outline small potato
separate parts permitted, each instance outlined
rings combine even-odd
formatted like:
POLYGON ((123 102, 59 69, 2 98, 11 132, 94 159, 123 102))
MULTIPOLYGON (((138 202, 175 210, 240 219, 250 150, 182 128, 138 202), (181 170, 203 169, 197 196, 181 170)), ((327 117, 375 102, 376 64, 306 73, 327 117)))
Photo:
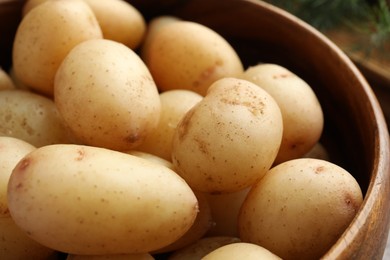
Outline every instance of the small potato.
POLYGON ((142 253, 140 254, 131 254, 111 255, 99 255, 95 256, 87 255, 68 255, 66 259, 67 260, 153 260, 155 259, 151 254, 147 253, 142 253))
POLYGON ((124 45, 114 41, 103 39, 96 39, 82 42, 78 45, 68 54, 59 68, 55 78, 54 99, 60 113, 69 127, 78 139, 89 145, 124 151, 132 150, 142 143, 146 136, 156 128, 160 117, 160 100, 157 88, 148 69, 136 53, 124 45))
POLYGON ((15 85, 12 79, 9 74, 0 67, 0 90, 9 89, 14 89, 15 87, 15 85))
POLYGON ((150 43, 149 52, 149 58, 145 60, 160 90, 165 91, 173 89, 187 89, 205 95, 210 85, 217 80, 226 77, 234 77, 243 74, 243 65, 238 55, 229 43, 222 37, 214 31, 203 25, 194 22, 186 21, 175 21, 160 27, 150 43))
POLYGON ((180 18, 173 16, 169 16, 163 15, 165 16, 158 16, 150 20, 149 24, 148 22, 145 38, 141 46, 140 55, 143 60, 147 65, 149 63, 150 49, 150 45, 153 41, 155 36, 160 30, 162 27, 173 22, 182 20, 180 18))
POLYGON ((102 148, 78 145, 52 145, 39 148, 25 156, 12 171, 8 186, 8 204, 10 213, 16 224, 32 238, 41 244, 59 251, 71 254, 89 255, 146 253, 163 247, 177 240, 192 226, 198 211, 198 202, 196 196, 182 178, 168 168, 131 155, 102 148))
POLYGON ((312 148, 319 140, 322 133, 324 121, 322 109, 316 95, 310 86, 302 79, 287 69, 277 64, 260 64, 248 68, 244 73, 241 78, 253 82, 266 91, 274 98, 280 108, 282 114, 284 127, 282 143, 278 154, 274 164, 277 164, 292 159, 300 158, 312 148))
POLYGON ((243 242, 255 243, 266 248, 284 259, 319 259, 336 241, 352 221, 361 206, 363 199, 362 192, 357 182, 351 174, 344 169, 332 163, 318 159, 305 158, 287 161, 274 167, 257 183, 253 186, 242 206, 239 218, 239 234, 243 242))
POLYGON ((102 33, 98 23, 94 14, 90 7, 83 0, 58 0, 54 1, 48 1, 38 5, 27 13, 23 18, 18 27, 13 46, 13 66, 16 75, 24 84, 41 93, 49 96, 53 96, 53 86, 55 74, 59 66, 64 58, 71 49, 79 43, 89 39, 102 38, 102 33))
POLYGON ((248 81, 232 78, 224 78, 213 83, 204 99, 190 109, 179 123, 173 139, 172 160, 178 172, 189 184, 195 190, 212 193, 232 192, 244 189, 263 177, 274 161, 280 145, 283 129, 281 112, 276 103, 270 95, 254 84, 248 81))
POLYGON ((230 193, 212 194, 206 193, 207 199, 210 206, 211 212, 212 217, 214 224, 207 233, 207 236, 233 236, 238 237, 238 217, 241 206, 247 195, 251 187, 249 187, 242 190, 230 193))
POLYGON ((133 6, 128 1, 120 0, 112 0, 108 1, 96 0, 83 0, 87 2, 93 11, 98 21, 103 33, 103 38, 119 42, 127 46, 132 49, 136 49, 141 44, 146 32, 146 23, 142 14, 133 6))
POLYGON ((159 123, 155 131, 148 135, 144 141, 137 149, 138 150, 154 154, 166 160, 171 161, 172 153, 172 140, 178 123, 189 109, 202 100, 202 96, 192 91, 186 90, 169 90, 171 91, 166 91, 160 94, 161 108, 161 113, 159 123))
POLYGON ((188 246, 183 248, 176 251, 168 257, 168 260, 198 260, 205 256, 209 253, 216 249, 225 245, 241 242, 239 238, 235 237, 221 236, 217 236, 215 237, 205 237, 199 240, 188 246))
POLYGON ((2 136, 0 139, 0 239, 0 255, 6 259, 49 259, 49 256, 54 256, 55 254, 54 250, 48 248, 38 243, 27 236, 26 233, 19 228, 12 219, 8 208, 6 195, 8 183, 12 171, 19 161, 27 154, 35 150, 35 147, 28 143, 16 138, 2 136))
POLYGON ((211 252, 202 258, 202 260, 235 260, 239 259, 252 260, 280 260, 282 259, 268 250, 260 246, 254 244, 241 242, 240 243, 236 243, 223 246, 211 252))
POLYGON ((73 142, 74 140, 63 122, 53 101, 46 97, 30 92, 19 90, 4 90, 0 92, 0 136, 11 136, 25 141, 37 147, 52 144, 73 142))

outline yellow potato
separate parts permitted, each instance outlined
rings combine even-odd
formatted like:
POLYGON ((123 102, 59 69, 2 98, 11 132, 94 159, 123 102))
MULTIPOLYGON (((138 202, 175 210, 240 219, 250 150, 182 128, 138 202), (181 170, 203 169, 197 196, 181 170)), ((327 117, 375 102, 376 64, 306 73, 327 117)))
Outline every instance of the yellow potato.
POLYGON ((170 169, 174 171, 176 171, 172 162, 164 159, 158 156, 148 153, 135 150, 130 150, 132 151, 125 152, 128 154, 142 158, 143 158, 152 162, 154 162, 169 168, 170 169))
POLYGON ((143 43, 141 44, 140 55, 144 62, 148 64, 149 62, 149 55, 150 44, 152 43, 155 36, 160 30, 162 27, 173 22, 182 20, 180 18, 173 16, 163 15, 165 16, 158 16, 150 20, 147 26, 147 29, 145 37, 143 43))
POLYGON ((58 70, 55 80, 54 96, 57 107, 65 122, 77 137, 86 144, 123 151, 132 150, 142 143, 146 136, 156 128, 160 115, 160 103, 159 94, 156 86, 149 71, 143 62, 134 51, 122 44, 107 39, 96 39, 83 42, 76 46, 66 57, 58 70))
POLYGON ((72 136, 68 131, 63 122, 53 101, 46 97, 30 92, 19 90, 4 90, 0 92, 0 135, 5 136, 9 136, 21 139, 37 147, 39 147, 50 144, 63 143, 68 143, 74 140, 72 136))
POLYGON ((8 206, 12 217, 17 225, 36 241, 53 249, 71 254, 89 255, 146 253, 168 245, 184 234, 192 226, 198 211, 198 202, 193 192, 184 180, 174 172, 168 168, 131 155, 102 148, 78 145, 51 145, 36 149, 21 160, 12 172, 8 187, 8 206))
POLYGON ((142 14, 133 6, 128 1, 120 0, 112 0, 108 1, 96 0, 83 0, 87 2, 93 11, 97 19, 102 30, 103 36, 104 38, 116 41, 122 43, 132 49, 136 49, 141 43, 146 32, 146 23, 142 14))
POLYGON ((90 7, 83 0, 58 0, 54 1, 48 1, 41 4, 30 10, 23 18, 17 30, 13 46, 13 67, 16 75, 24 84, 41 93, 51 96, 53 93, 53 86, 55 74, 60 64, 69 51, 76 45, 81 42, 89 39, 102 38, 102 33, 98 23, 94 14, 90 7))
POLYGON ((5 259, 49 259, 49 256, 54 256, 54 250, 48 248, 38 243, 27 236, 14 222, 9 212, 6 198, 8 182, 13 169, 24 156, 37 148, 28 143, 16 138, 2 136, 0 139, 0 239, 0 255, 5 259))
POLYGON ((161 113, 158 126, 155 131, 148 135, 144 141, 137 149, 138 150, 154 154, 166 160, 171 161, 172 153, 172 142, 175 130, 178 123, 189 109, 202 100, 203 97, 195 92, 187 90, 181 90, 176 90, 166 91, 160 94, 161 108, 161 113))
POLYGON ((260 246, 254 244, 241 242, 240 243, 236 243, 223 246, 211 252, 202 258, 202 260, 235 260, 239 259, 252 260, 281 260, 281 258, 276 255, 268 250, 260 246))
POLYGON ((198 214, 193 224, 189 230, 181 237, 177 240, 171 244, 167 246, 157 250, 151 253, 158 253, 169 252, 177 250, 185 247, 189 245, 194 243, 203 237, 210 228, 212 224, 212 218, 209 204, 206 195, 203 193, 194 191, 198 200, 199 210, 198 214))
POLYGON ((234 77, 243 74, 243 66, 240 59, 235 51, 229 43, 222 37, 214 31, 207 27, 194 22, 184 21, 171 22, 159 28, 159 32, 153 37, 149 47, 149 57, 146 61, 149 68, 160 90, 165 91, 173 89, 187 89, 205 95, 210 85, 218 79, 226 77, 234 77))
POLYGON ((214 222, 214 224, 207 233, 207 236, 233 236, 238 237, 238 216, 241 206, 247 195, 251 187, 249 187, 242 190, 230 193, 214 194, 206 194, 208 202, 210 206, 212 218, 214 222))
POLYGON ((37 6, 47 1, 51 1, 49 0, 26 0, 23 6, 22 11, 22 15, 23 17, 31 10, 37 6))
POLYGON ((8 73, 6 72, 0 67, 0 90, 9 89, 14 89, 15 87, 15 85, 12 79, 8 73))
POLYGON ((242 241, 257 244, 266 248, 284 259, 318 259, 333 245, 348 226, 358 211, 363 200, 362 192, 359 185, 351 174, 344 169, 332 163, 318 159, 305 158, 287 161, 272 168, 250 191, 242 206, 239 218, 239 233, 242 241))
POLYGON ((172 160, 178 172, 189 184, 195 190, 212 193, 231 192, 238 191, 250 186, 262 177, 271 166, 274 161, 280 145, 283 129, 281 112, 276 103, 270 95, 254 84, 248 81, 232 78, 224 78, 213 83, 205 97, 187 113, 178 125, 173 139, 172 160))
POLYGON ((188 246, 183 248, 176 251, 168 257, 168 260, 198 260, 214 250, 225 245, 241 242, 239 238, 235 237, 221 236, 217 236, 215 237, 205 237, 199 240, 188 246))
POLYGON ((269 93, 275 100, 280 108, 283 118, 283 123, 284 127, 282 143, 279 152, 275 161, 276 164, 292 159, 300 158, 311 149, 319 140, 322 133, 324 121, 322 109, 316 95, 310 86, 302 79, 287 69, 277 64, 261 64, 247 68, 242 77, 243 79, 251 81, 269 93))
POLYGON ((154 260, 155 258, 151 255, 148 253, 143 253, 141 254, 131 254, 111 255, 100 255, 96 256, 86 255, 68 255, 66 259, 67 260, 154 260))

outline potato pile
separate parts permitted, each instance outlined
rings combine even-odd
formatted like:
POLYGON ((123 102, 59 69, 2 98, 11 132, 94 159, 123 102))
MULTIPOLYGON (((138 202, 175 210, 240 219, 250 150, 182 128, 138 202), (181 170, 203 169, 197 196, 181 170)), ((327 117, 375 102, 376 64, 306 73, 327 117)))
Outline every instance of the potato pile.
POLYGON ((312 88, 295 73, 277 64, 261 63, 245 68, 234 48, 218 33, 201 24, 171 16, 162 16, 146 21, 141 13, 127 2, 120 0, 30 0, 25 3, 22 20, 15 35, 12 69, 0 72, 0 234, 0 254, 10 259, 132 259, 316 259, 322 256, 345 230, 358 211, 363 200, 363 195, 358 183, 350 173, 330 161, 325 147, 320 143, 324 122, 321 106, 312 88))

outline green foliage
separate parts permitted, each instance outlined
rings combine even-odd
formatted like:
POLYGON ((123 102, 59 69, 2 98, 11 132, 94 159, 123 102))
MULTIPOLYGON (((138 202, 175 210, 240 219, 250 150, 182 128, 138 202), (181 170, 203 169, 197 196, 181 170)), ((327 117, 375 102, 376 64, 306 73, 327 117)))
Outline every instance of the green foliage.
POLYGON ((369 1, 365 0, 269 0, 268 2, 284 9, 288 11, 322 31, 336 28, 340 26, 347 26, 356 32, 366 34, 371 47, 376 48, 380 48, 386 43, 390 42, 390 11, 388 2, 384 0, 369 1))

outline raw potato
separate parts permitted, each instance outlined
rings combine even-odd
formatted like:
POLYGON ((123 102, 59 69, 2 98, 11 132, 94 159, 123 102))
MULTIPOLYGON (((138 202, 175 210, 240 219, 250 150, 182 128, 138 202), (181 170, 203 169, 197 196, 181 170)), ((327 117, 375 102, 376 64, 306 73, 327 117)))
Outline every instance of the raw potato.
POLYGON ((171 252, 185 247, 189 245, 194 243, 203 237, 210 228, 212 224, 212 218, 209 204, 205 194, 200 192, 195 192, 195 194, 198 200, 199 211, 195 220, 193 224, 189 230, 181 237, 177 240, 171 244, 156 251, 151 253, 156 253, 171 252))
POLYGON ((37 147, 39 147, 50 144, 67 143, 74 141, 74 139, 66 128, 53 101, 46 97, 30 92, 19 90, 4 90, 0 92, 0 136, 11 136, 25 141, 37 147))
POLYGON ((74 254, 89 255, 145 253, 166 246, 179 238, 192 226, 198 211, 198 202, 192 190, 177 174, 168 168, 131 155, 102 148, 78 145, 52 145, 36 149, 21 160, 12 172, 8 187, 8 206, 15 223, 35 240, 44 245, 59 251, 74 254))
POLYGON ((214 194, 206 194, 208 202, 210 206, 212 218, 214 222, 214 224, 207 234, 207 236, 233 236, 238 237, 238 216, 241 206, 247 195, 251 187, 249 187, 242 190, 230 193, 214 194))
POLYGON ((13 81, 8 73, 6 72, 0 67, 0 90, 9 89, 14 89, 15 87, 15 83, 14 85, 13 81))
POLYGON ((27 236, 13 221, 9 212, 7 202, 7 196, 6 198, 8 181, 13 169, 24 156, 37 148, 28 143, 16 138, 2 136, 0 139, 0 238, 0 255, 9 259, 49 259, 49 256, 54 255, 54 250, 48 248, 38 243, 27 236))
POLYGON ((148 64, 149 62, 150 50, 150 46, 151 44, 154 40, 155 35, 159 32, 162 27, 173 22, 180 21, 181 19, 177 17, 173 16, 169 16, 163 15, 165 16, 159 16, 152 19, 150 21, 147 26, 147 30, 146 33, 145 38, 141 46, 140 55, 144 62, 148 64))
POLYGON ((240 243, 236 243, 223 246, 211 252, 202 258, 202 260, 235 260, 239 259, 252 260, 280 260, 282 259, 268 250, 260 246, 254 244, 241 242, 240 243))
POLYGON ((155 80, 157 85, 161 91, 166 91, 172 89, 187 89, 205 95, 210 85, 217 80, 226 77, 234 77, 243 74, 243 66, 240 59, 235 51, 227 41, 214 31, 203 25, 194 22, 184 21, 175 21, 160 27, 159 32, 154 35, 149 47, 149 57, 146 61, 155 80))
POLYGON ((232 78, 225 78, 213 83, 204 99, 188 111, 177 127, 173 141, 172 159, 177 171, 195 190, 212 193, 231 192, 238 191, 250 186, 262 177, 271 166, 274 161, 280 145, 283 129, 281 112, 276 103, 270 95, 254 84, 248 81, 232 78))
POLYGON ((148 135, 144 141, 137 149, 138 150, 154 154, 171 162, 172 152, 172 140, 178 123, 188 111, 196 104, 204 98, 195 92, 187 90, 169 90, 171 91, 166 91, 160 94, 161 108, 161 114, 158 126, 155 131, 148 135))
POLYGON ((324 121, 322 109, 316 95, 310 86, 302 79, 287 69, 277 64, 261 64, 247 68, 242 77, 242 78, 250 81, 258 85, 270 94, 275 100, 280 108, 283 118, 284 131, 283 132, 283 138, 279 152, 275 161, 276 164, 289 160, 299 158, 311 150, 314 145, 319 141, 322 133, 324 121))
POLYGON ((16 76, 26 85, 39 92, 49 96, 53 95, 53 86, 55 74, 60 64, 69 51, 76 45, 81 42, 89 39, 102 38, 102 33, 94 14, 90 7, 83 0, 57 0, 55 1, 48 1, 37 6, 28 12, 23 18, 17 30, 13 47, 13 66, 16 76))
POLYGON ((242 241, 257 244, 266 248, 284 259, 319 259, 337 240, 351 222, 362 204, 363 198, 359 185, 351 174, 344 169, 332 163, 323 160, 306 158, 287 161, 274 167, 252 188, 242 206, 239 218, 239 231, 242 241))
POLYGON ((130 150, 132 151, 125 152, 128 154, 142 158, 143 158, 152 162, 157 163, 166 167, 167 167, 172 170, 175 171, 175 170, 174 166, 172 162, 164 159, 158 156, 148 153, 135 150, 130 150))
POLYGON ((109 40, 97 39, 83 42, 75 47, 66 57, 58 70, 55 80, 55 102, 65 122, 78 138, 89 145, 124 151, 132 150, 141 144, 147 135, 156 129, 160 115, 160 102, 158 90, 147 67, 134 51, 122 44, 109 40))
POLYGON ((98 21, 103 33, 103 37, 106 39, 113 40, 122 43, 132 49, 136 49, 141 44, 146 32, 146 23, 141 13, 127 1, 121 0, 112 0, 108 1, 96 0, 83 0, 87 2, 93 11, 98 21))
POLYGON ((184 248, 178 250, 168 257, 168 260, 198 260, 214 250, 225 245, 241 242, 239 238, 235 237, 223 236, 217 236, 215 237, 205 237, 184 248))
POLYGON ((22 15, 23 17, 31 10, 37 6, 47 1, 51 1, 49 0, 26 0, 24 4, 22 10, 22 15))
POLYGON ((148 253, 145 253, 141 254, 129 254, 123 255, 125 254, 117 255, 101 255, 97 256, 81 255, 68 255, 66 259, 67 260, 154 260, 154 257, 148 253))

